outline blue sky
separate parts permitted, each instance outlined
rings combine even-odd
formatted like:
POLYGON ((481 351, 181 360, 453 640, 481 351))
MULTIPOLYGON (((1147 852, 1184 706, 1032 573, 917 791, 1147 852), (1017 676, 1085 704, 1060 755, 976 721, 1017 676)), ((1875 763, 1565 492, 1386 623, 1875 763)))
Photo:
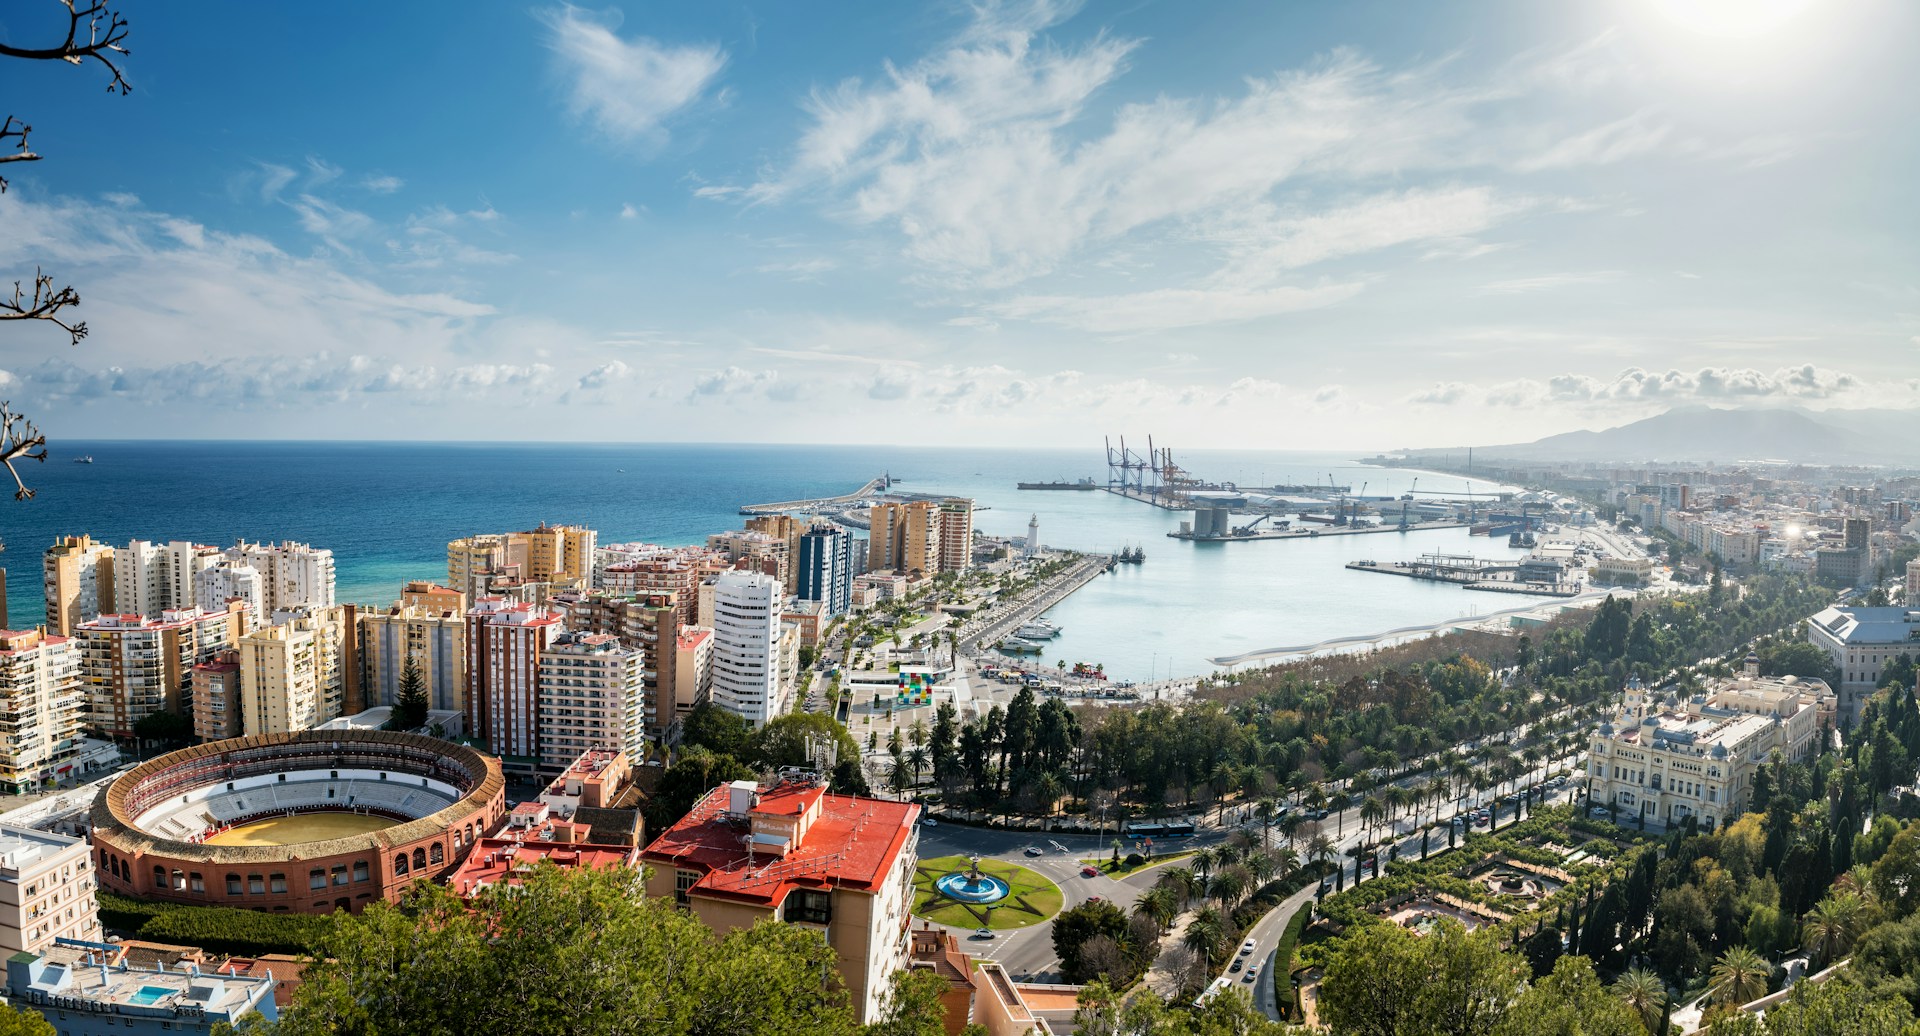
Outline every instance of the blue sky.
MULTIPOLYGON (((1911 4, 1793 0, 1624 0, 1617 3, 788 5, 178 4, 132 1, 128 97, 108 96, 97 69, 0 63, 0 109, 31 121, 41 163, 12 166, 0 207, 0 268, 18 277, 39 264, 81 288, 93 335, 74 349, 51 327, 0 331, 0 386, 52 436, 322 437, 1081 444, 1106 431, 1148 433, 1187 446, 1366 447, 1510 441, 1630 420, 1676 404, 1911 407, 1920 401, 1920 298, 1913 231, 1920 74, 1898 49, 1920 26, 1911 4)), ((22 44, 56 29, 57 5, 24 0, 0 16, 0 35, 22 44)))

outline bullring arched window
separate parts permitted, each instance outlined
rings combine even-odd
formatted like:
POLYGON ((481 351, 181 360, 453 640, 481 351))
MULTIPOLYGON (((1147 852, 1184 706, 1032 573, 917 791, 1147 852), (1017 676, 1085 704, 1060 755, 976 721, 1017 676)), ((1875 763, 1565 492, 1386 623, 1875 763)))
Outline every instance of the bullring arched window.
POLYGON ((424 849, 415 849, 413 852, 413 865, 414 869, 423 869, 428 866, 426 852, 424 849))
POLYGON ((153 888, 157 890, 167 890, 168 884, 165 867, 155 866, 152 871, 153 875, 153 888))
POLYGON ((242 880, 238 874, 227 874, 225 879, 227 895, 232 896, 238 896, 243 894, 243 885, 242 880))
POLYGON ((394 865, 393 870, 395 875, 402 875, 407 874, 409 869, 407 857, 405 853, 399 853, 394 859, 394 865))
POLYGON ((431 864, 438 865, 444 863, 444 849, 442 843, 436 842, 431 845, 429 858, 431 864))

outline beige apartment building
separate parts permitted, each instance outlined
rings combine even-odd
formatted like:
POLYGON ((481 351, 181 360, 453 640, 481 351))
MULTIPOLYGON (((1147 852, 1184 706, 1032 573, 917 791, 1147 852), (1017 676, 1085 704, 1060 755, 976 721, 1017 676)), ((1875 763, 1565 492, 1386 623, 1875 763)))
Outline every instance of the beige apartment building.
POLYGON ((465 706, 469 731, 486 742, 490 751, 501 758, 503 768, 513 773, 531 775, 539 763, 538 673, 541 656, 563 629, 563 612, 540 605, 528 605, 497 597, 477 598, 468 613, 465 643, 467 653, 465 706))
POLYGON ((593 529, 569 525, 550 526, 543 524, 535 530, 475 536, 452 541, 448 546, 448 587, 464 594, 469 601, 523 584, 550 584, 553 588, 588 587, 593 576, 597 534, 593 529))
POLYGON ((615 750, 631 758, 644 758, 647 732, 642 653, 623 644, 620 638, 608 633, 562 633, 542 650, 537 671, 539 730, 537 746, 541 774, 562 774, 584 753, 599 749, 615 750))
POLYGON ((625 647, 639 652, 640 685, 637 694, 641 727, 645 737, 664 738, 675 714, 677 655, 675 648, 682 612, 676 595, 669 593, 624 595, 596 591, 587 593, 570 592, 554 596, 549 603, 565 612, 565 628, 578 632, 608 634, 617 637, 625 647))
POLYGON ((769 535, 785 544, 784 556, 787 563, 781 576, 786 594, 796 593, 797 586, 801 538, 807 530, 807 524, 791 515, 777 514, 751 517, 744 522, 745 530, 769 535))
POLYGON ((43 585, 47 629, 56 636, 69 637, 80 624, 115 610, 114 579, 114 547, 94 542, 88 535, 61 537, 43 556, 43 585))
POLYGON ((0 951, 10 956, 21 952, 41 954, 61 938, 98 942, 104 937, 98 918, 90 846, 86 839, 10 825, 0 825, 0 951))
POLYGON ((837 956, 837 968, 862 1024, 879 1019, 892 974, 907 967, 912 884, 917 858, 919 805, 831 793, 811 779, 801 778, 763 788, 748 780, 718 786, 643 851, 649 896, 671 896, 717 933, 746 928, 771 917, 816 931, 837 956))
POLYGON ((674 694, 672 714, 667 723, 683 721, 700 702, 707 700, 711 690, 713 642, 713 630, 707 627, 689 625, 680 627, 676 640, 674 694))
POLYGON ((938 511, 938 546, 937 569, 942 572, 967 572, 972 566, 973 522, 973 501, 965 498, 948 498, 940 503, 938 511))
POLYGON ((208 660, 196 664, 191 672, 194 732, 201 743, 243 736, 242 720, 240 656, 238 651, 225 651, 208 660))
POLYGON ((27 631, 0 631, 0 782, 16 793, 37 789, 45 779, 58 777, 62 764, 75 755, 86 724, 88 702, 80 680, 79 651, 73 640, 38 629, 27 631))
POLYGON ((465 640, 467 621, 464 611, 435 610, 403 604, 387 611, 361 614, 359 639, 364 671, 364 688, 368 707, 396 704, 400 682, 407 660, 411 657, 426 686, 432 710, 465 710, 466 660, 465 640))
POLYGON ((962 572, 970 570, 973 534, 973 501, 963 498, 948 498, 936 504, 930 501, 876 504, 869 512, 868 571, 931 577, 940 572, 962 572))
POLYGON ((347 713, 350 617, 348 610, 338 607, 305 611, 283 623, 247 634, 238 640, 242 730, 245 737, 307 730, 347 713))
POLYGON ((138 614, 104 614, 75 628, 74 640, 80 653, 81 681, 87 697, 88 727, 109 738, 132 739, 135 727, 145 716, 164 711, 186 716, 194 665, 232 647, 236 638, 247 630, 244 613, 238 605, 227 610, 169 609, 150 619, 138 614))

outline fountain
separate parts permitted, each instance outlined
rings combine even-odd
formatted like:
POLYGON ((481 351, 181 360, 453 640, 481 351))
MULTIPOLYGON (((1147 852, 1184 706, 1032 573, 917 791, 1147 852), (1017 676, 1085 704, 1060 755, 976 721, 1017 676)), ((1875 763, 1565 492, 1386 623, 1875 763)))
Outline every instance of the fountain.
POLYGON ((969 857, 970 866, 968 870, 951 872, 935 880, 935 888, 942 894, 957 901, 973 905, 982 905, 996 902, 1009 896, 1010 887, 1006 881, 990 875, 983 874, 979 868, 979 857, 975 855, 969 857))

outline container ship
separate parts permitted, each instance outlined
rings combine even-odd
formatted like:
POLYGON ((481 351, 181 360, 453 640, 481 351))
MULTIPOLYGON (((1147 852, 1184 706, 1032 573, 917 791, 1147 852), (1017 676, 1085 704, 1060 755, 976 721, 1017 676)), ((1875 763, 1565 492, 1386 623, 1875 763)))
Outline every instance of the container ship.
POLYGON ((1093 479, 1089 477, 1070 482, 1065 481, 1035 482, 1023 482, 1017 483, 1017 488, 1021 490, 1076 491, 1094 491, 1097 487, 1093 479))

